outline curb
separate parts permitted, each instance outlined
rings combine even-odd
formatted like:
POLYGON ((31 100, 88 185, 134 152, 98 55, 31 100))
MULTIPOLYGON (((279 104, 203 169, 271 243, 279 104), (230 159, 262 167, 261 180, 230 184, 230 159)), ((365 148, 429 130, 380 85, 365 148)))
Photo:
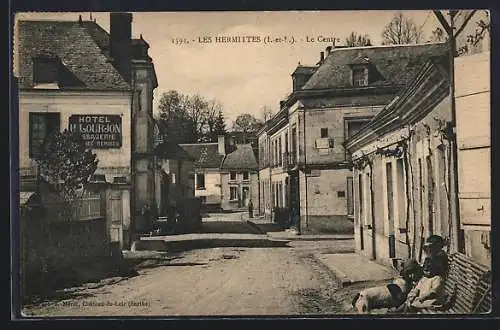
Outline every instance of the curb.
POLYGON ((275 237, 274 235, 270 235, 267 232, 267 236, 274 239, 284 239, 296 241, 337 241, 348 240, 352 240, 355 238, 353 237, 306 237, 299 235, 292 235, 284 237, 275 237))
POLYGON ((246 223, 255 231, 259 234, 265 235, 270 236, 268 235, 267 234, 267 233, 261 230, 260 227, 253 222, 249 220, 246 220, 246 223))

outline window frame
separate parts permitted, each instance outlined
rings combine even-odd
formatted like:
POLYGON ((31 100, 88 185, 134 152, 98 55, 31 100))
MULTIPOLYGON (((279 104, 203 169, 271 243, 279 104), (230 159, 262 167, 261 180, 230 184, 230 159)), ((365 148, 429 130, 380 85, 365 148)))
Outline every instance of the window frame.
POLYGON ((236 186, 230 186, 229 189, 229 200, 232 201, 237 201, 238 199, 238 187, 236 186), (235 192, 234 195, 234 199, 233 196, 233 191, 235 192))
POLYGON ((368 86, 368 68, 364 66, 356 66, 351 69, 352 81, 352 86, 355 87, 364 87, 368 86), (361 77, 362 74, 362 79, 361 77))
POLYGON ((57 58, 53 58, 41 56, 33 57, 33 68, 32 66, 33 74, 33 85, 45 84, 58 83, 60 74, 60 63, 57 58), (51 66, 53 77, 52 79, 39 79, 49 76, 47 73, 49 69, 49 66, 51 66), (40 66, 47 66, 44 68, 40 66))
POLYGON ((205 177, 205 173, 196 173, 196 185, 195 185, 197 190, 202 190, 206 189, 205 177), (203 185, 204 186, 200 185, 200 181, 199 178, 202 177, 203 179, 203 185))
POLYGON ((328 138, 328 129, 327 127, 324 127, 320 128, 320 138, 328 138))
POLYGON ((56 132, 60 132, 61 126, 61 114, 58 112, 29 112, 29 122, 28 127, 29 133, 29 159, 36 159, 41 155, 35 155, 34 151, 33 134, 34 136, 33 128, 34 122, 33 122, 36 117, 43 118, 44 126, 42 135, 44 136, 39 139, 38 153, 48 137, 52 134, 56 132), (55 121, 50 125, 48 125, 49 118, 55 121), (53 124, 54 127, 50 128, 53 124))
POLYGON ((243 181, 249 181, 249 177, 250 177, 249 171, 243 171, 242 174, 243 181), (245 177, 246 175, 246 179, 245 177))
POLYGON ((237 177, 237 175, 236 171, 230 171, 229 173, 230 179, 229 177, 230 181, 235 181, 237 177))

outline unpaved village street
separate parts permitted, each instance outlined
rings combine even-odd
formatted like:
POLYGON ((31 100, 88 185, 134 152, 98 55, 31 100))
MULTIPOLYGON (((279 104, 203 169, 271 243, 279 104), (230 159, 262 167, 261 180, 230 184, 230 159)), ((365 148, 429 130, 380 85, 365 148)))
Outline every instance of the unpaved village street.
MULTIPOLYGON (((309 301, 322 298, 311 297, 311 292, 321 293, 335 288, 334 282, 327 268, 311 257, 311 253, 322 253, 347 252, 352 250, 353 240, 291 241, 287 247, 221 247, 202 249, 196 249, 175 254, 141 251, 144 259, 138 271, 138 275, 114 283, 87 285, 67 291, 67 295, 24 308, 25 315, 40 316, 124 316, 128 315, 171 316, 234 315, 290 315, 315 312, 313 304, 322 305, 321 301, 309 301)), ((251 229, 241 220, 228 218, 225 228, 235 228, 239 226, 251 233, 251 229)), ((221 221, 216 225, 221 228, 221 221)), ((316 312, 322 312, 320 307, 316 312)))

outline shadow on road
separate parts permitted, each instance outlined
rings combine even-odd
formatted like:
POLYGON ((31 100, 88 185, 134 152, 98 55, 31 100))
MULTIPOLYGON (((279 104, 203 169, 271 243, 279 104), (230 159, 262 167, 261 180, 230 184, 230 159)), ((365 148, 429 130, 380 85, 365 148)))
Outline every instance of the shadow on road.
POLYGON ((165 242, 166 250, 172 252, 180 252, 199 249, 204 249, 225 247, 242 248, 277 248, 275 247, 289 248, 288 241, 280 240, 270 240, 266 238, 260 239, 245 239, 215 238, 213 239, 199 239, 193 240, 173 241, 165 242))
POLYGON ((235 234, 258 234, 249 227, 247 223, 239 220, 237 221, 207 221, 202 223, 201 228, 194 233, 217 233, 224 234, 222 233, 235 234))

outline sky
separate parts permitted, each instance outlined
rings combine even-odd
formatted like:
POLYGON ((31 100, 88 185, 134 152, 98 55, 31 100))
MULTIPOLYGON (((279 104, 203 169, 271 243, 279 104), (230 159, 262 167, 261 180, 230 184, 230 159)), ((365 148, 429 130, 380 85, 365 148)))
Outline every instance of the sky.
MULTIPOLYGON (((207 99, 215 99, 222 103, 228 125, 241 113, 251 113, 259 118, 262 106, 267 106, 276 112, 279 108, 279 102, 291 92, 292 86, 291 74, 299 62, 304 65, 314 65, 319 60, 320 52, 330 45, 332 39, 340 38, 341 42, 353 31, 370 36, 373 45, 380 45, 383 28, 397 11, 282 11, 275 12, 133 12, 132 33, 134 38, 143 37, 150 45, 149 54, 153 60, 159 85, 154 94, 154 109, 155 113, 162 93, 173 90, 189 95, 199 94, 207 99), (260 42, 216 42, 215 36, 260 36, 260 42), (267 43, 265 37, 281 38, 281 42, 267 43), (205 37, 211 37, 212 43, 200 42, 205 37), (186 39, 189 43, 174 42, 186 39)), ((413 19, 417 25, 422 27, 425 41, 439 24, 433 13, 429 11, 403 11, 405 16, 413 19)), ((80 14, 84 20, 90 19, 90 13, 19 13, 15 19, 58 20, 77 20, 80 14)), ((91 17, 109 33, 109 13, 93 12, 91 17)))

